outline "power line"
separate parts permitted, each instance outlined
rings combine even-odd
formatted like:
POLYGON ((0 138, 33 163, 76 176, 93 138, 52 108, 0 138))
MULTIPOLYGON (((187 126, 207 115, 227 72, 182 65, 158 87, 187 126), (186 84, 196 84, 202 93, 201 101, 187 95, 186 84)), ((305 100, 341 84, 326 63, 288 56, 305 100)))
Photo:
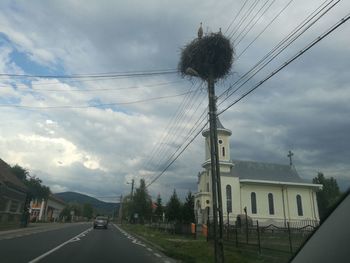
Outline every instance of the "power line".
MULTIPOLYGON (((187 106, 189 101, 190 101, 190 95, 186 96, 185 96, 180 105, 177 109, 175 113, 168 123, 166 127, 163 131, 163 135, 162 137, 157 144, 153 147, 148 159, 148 160, 145 166, 147 167, 159 153, 159 152, 163 151, 163 148, 167 139, 168 139, 170 133, 174 128, 183 115, 183 113, 187 106)), ((191 91, 195 84, 189 88, 189 91, 191 91)), ((200 86, 197 87, 200 88, 200 86)))
POLYGON ((234 28, 228 36, 230 39, 236 34, 238 30, 242 25, 245 21, 250 15, 257 5, 259 1, 260 0, 255 0, 248 9, 241 19, 238 23, 236 27, 234 27, 234 28))
POLYGON ((257 36, 253 39, 241 53, 237 56, 236 61, 240 58, 251 45, 261 36, 274 21, 280 16, 283 12, 294 0, 290 0, 277 14, 265 27, 257 36))
POLYGON ((265 12, 262 13, 258 19, 257 18, 255 23, 253 23, 254 21, 254 20, 267 4, 270 0, 266 0, 260 8, 253 16, 253 18, 249 21, 235 38, 233 38, 233 42, 235 42, 246 30, 250 25, 252 22, 254 26, 261 17, 271 6, 275 0, 266 8, 265 12))
MULTIPOLYGON (((251 26, 235 44, 236 48, 246 36, 255 26, 260 20, 264 15, 271 7, 275 2, 277 0, 273 0, 270 4, 261 14, 255 21, 251 26)), ((267 0, 266 4, 268 2, 267 0)), ((236 40, 238 38, 237 36, 236 40)))
POLYGON ((61 106, 41 106, 43 107, 37 106, 22 105, 8 104, 0 104, 0 107, 20 108, 29 109, 39 109, 37 110, 44 109, 75 109, 86 108, 101 107, 110 106, 121 105, 125 105, 143 103, 151 101, 166 99, 170 98, 183 96, 187 94, 194 92, 192 91, 188 92, 187 92, 179 94, 164 96, 157 97, 140 100, 135 101, 123 102, 107 103, 103 103, 91 105, 87 105, 75 106, 71 105, 61 106))
POLYGON ((172 161, 170 161, 168 165, 153 179, 145 186, 148 187, 151 185, 162 176, 165 172, 180 156, 188 147, 198 136, 204 129, 208 122, 205 123, 205 124, 196 134, 186 145, 174 158, 172 161))
MULTIPOLYGON (((169 139, 170 142, 177 142, 177 140, 184 131, 187 128, 183 127, 182 123, 176 127, 169 139)), ((201 95, 201 91, 197 96, 194 94, 193 98, 189 105, 189 106, 183 114, 184 118, 186 118, 188 112, 190 112, 193 108, 196 102, 198 97, 201 95)), ((162 152, 164 153, 159 153, 159 157, 156 166, 160 166, 162 162, 166 157, 167 153, 170 149, 168 147, 168 151, 162 152)), ((197 111, 199 107, 203 102, 205 100, 202 100, 198 105, 195 111, 193 111, 191 115, 187 118, 187 122, 191 122, 194 115, 197 111)), ((167 144, 163 145, 165 146, 164 149, 166 149, 167 144)), ((202 82, 201 86, 203 84, 202 82)))
POLYGON ((242 6, 236 15, 227 28, 224 33, 225 35, 226 33, 230 28, 236 20, 245 6, 248 1, 249 0, 245 0, 244 4, 242 6))
MULTIPOLYGON (((19 88, 17 87, 18 90, 31 91, 41 91, 60 92, 90 92, 109 91, 116 91, 133 89, 137 89, 150 87, 165 86, 170 85, 175 83, 179 83, 183 81, 184 80, 178 80, 180 81, 175 81, 158 83, 154 84, 138 86, 134 86, 119 88, 105 88, 81 89, 47 89, 29 88, 19 88)), ((25 86, 27 85, 22 85, 25 86)))
POLYGON ((266 77, 239 98, 218 113, 218 117, 220 115, 247 96, 259 87, 273 76, 275 75, 284 68, 291 63, 310 49, 335 30, 349 20, 350 16, 350 14, 348 14, 348 15, 344 17, 325 32, 317 37, 316 39, 311 42, 304 48, 298 52, 287 61, 279 66, 279 67, 272 72, 266 77))
POLYGON ((94 78, 101 79, 115 77, 134 77, 147 76, 164 75, 178 73, 178 70, 173 70, 172 68, 172 70, 150 71, 140 71, 130 72, 114 73, 110 73, 88 74, 82 74, 60 75, 42 75, 20 74, 0 73, 0 77, 33 78, 45 78, 66 79, 84 79, 89 78, 87 79, 94 78))
POLYGON ((339 0, 327 9, 323 11, 333 0, 330 2, 326 6, 322 7, 323 3, 305 19, 298 25, 284 38, 269 52, 258 62, 247 72, 240 78, 231 85, 230 87, 220 94, 219 98, 221 98, 224 94, 229 92, 234 86, 238 85, 238 82, 245 81, 223 99, 219 104, 220 105, 237 91, 273 60, 290 45, 320 19, 340 1, 339 0), (315 18, 314 22, 312 20, 315 18))

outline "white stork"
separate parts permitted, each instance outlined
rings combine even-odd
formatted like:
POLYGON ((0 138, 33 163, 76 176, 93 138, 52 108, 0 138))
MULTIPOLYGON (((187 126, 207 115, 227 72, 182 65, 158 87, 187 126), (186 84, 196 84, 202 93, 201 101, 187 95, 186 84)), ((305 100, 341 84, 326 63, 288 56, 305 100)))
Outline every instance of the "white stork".
POLYGON ((203 35, 203 32, 202 23, 201 21, 200 26, 198 30, 198 39, 201 39, 203 35))

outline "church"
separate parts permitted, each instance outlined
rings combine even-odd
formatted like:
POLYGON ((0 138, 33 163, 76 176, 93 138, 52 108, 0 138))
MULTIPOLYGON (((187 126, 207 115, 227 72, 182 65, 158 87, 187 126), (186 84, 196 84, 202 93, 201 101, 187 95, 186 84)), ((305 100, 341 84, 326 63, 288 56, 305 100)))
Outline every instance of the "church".
MULTIPOLYGON (((289 165, 237 160, 231 160, 230 155, 230 137, 232 133, 229 129, 225 128, 217 118, 218 149, 219 155, 223 219, 225 223, 235 224, 236 220, 246 213, 249 218, 255 223, 258 219, 260 225, 264 226, 272 224, 283 227, 289 222, 290 226, 318 225, 319 221, 319 216, 316 196, 316 192, 322 188, 322 185, 310 183, 300 177, 292 163, 289 165)), ((198 174, 198 190, 195 196, 195 211, 196 219, 198 224, 206 224, 208 219, 213 218, 212 209, 212 190, 209 129, 205 129, 202 134, 205 139, 205 160, 202 166, 204 170, 198 174)))

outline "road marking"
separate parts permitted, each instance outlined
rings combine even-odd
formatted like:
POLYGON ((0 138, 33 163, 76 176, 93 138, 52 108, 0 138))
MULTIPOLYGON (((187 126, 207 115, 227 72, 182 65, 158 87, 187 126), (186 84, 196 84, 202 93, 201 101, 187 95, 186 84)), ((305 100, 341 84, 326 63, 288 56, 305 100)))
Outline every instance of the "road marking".
POLYGON ((80 236, 81 237, 92 230, 92 227, 88 229, 77 235, 65 242, 50 250, 36 258, 28 262, 30 263, 34 263, 38 262, 45 257, 57 250, 69 243, 74 242, 80 240, 80 236))
MULTIPOLYGON (((127 238, 131 240, 133 240, 132 243, 145 247, 148 251, 152 252, 153 250, 145 245, 145 244, 141 242, 136 238, 131 235, 119 227, 115 224, 112 225, 118 230, 127 238)), ((154 252, 153 255, 154 255, 159 258, 161 258, 163 257, 159 254, 154 252)), ((170 263, 170 261, 166 260, 165 263, 170 263)))

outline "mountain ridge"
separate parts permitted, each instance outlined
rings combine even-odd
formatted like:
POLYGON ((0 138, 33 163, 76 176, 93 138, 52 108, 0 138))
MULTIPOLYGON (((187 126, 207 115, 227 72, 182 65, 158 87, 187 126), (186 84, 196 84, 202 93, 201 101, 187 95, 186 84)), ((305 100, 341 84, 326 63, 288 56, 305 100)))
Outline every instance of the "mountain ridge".
POLYGON ((112 215, 117 211, 119 210, 119 203, 105 202, 98 199, 85 194, 83 194, 76 192, 70 191, 65 192, 55 193, 54 195, 61 199, 67 203, 77 203, 82 205, 86 203, 87 203, 91 204, 96 211, 97 213, 107 215, 112 215))

